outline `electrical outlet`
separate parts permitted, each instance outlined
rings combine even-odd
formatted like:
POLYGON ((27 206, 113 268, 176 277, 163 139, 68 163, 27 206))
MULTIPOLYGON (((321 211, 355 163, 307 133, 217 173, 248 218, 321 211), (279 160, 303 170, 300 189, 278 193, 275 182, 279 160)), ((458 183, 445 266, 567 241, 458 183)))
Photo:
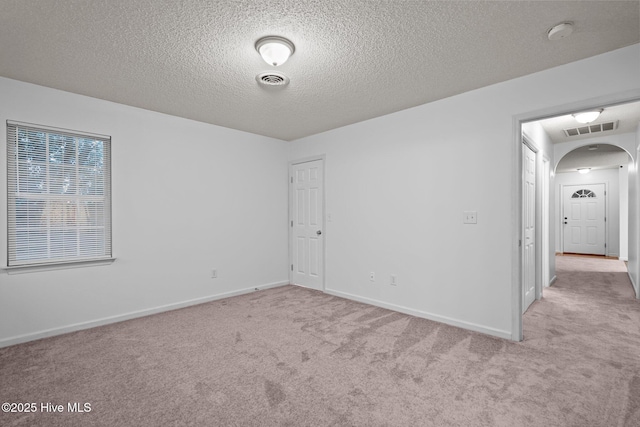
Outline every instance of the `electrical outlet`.
POLYGON ((463 223, 466 224, 477 224, 477 211, 467 211, 463 212, 463 223))
POLYGON ((395 275, 391 275, 390 280, 390 285, 393 286, 397 286, 397 276, 395 275))
POLYGON ((218 276, 217 269, 212 269, 211 272, 211 278, 217 278, 218 276))
POLYGON ((370 272, 370 281, 374 282, 375 280, 375 272, 370 272))

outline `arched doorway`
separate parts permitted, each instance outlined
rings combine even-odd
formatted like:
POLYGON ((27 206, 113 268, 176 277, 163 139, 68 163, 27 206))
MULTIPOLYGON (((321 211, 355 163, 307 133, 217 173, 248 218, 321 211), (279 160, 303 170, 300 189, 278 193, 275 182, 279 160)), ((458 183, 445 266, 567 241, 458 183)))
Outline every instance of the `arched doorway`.
POLYGON ((585 145, 574 149, 556 161, 555 174, 555 186, 557 194, 555 210, 555 252, 607 256, 626 260, 628 247, 628 172, 629 164, 633 164, 631 155, 622 147, 608 143, 596 143, 588 139, 585 145))

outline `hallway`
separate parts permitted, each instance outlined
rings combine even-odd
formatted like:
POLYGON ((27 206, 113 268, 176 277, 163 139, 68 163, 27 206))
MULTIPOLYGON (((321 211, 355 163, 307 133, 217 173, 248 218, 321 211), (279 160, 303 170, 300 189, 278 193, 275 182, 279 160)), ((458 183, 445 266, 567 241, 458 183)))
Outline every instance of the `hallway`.
POLYGON ((553 286, 544 289, 542 300, 535 302, 524 316, 524 345, 544 351, 544 360, 553 360, 555 365, 547 370, 550 376, 556 376, 555 370, 562 371, 562 377, 571 376, 574 384, 585 384, 581 389, 574 388, 575 397, 587 393, 600 403, 603 419, 619 421, 615 425, 640 425, 640 303, 635 296, 623 261, 594 257, 572 256, 557 256, 556 261, 557 279, 553 286))

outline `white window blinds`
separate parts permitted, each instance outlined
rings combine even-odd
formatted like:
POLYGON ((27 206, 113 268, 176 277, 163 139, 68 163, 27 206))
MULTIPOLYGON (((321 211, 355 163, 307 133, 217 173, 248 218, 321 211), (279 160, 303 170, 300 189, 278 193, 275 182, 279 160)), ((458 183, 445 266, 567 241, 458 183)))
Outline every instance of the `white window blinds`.
POLYGON ((7 121, 8 205, 8 266, 21 266, 94 260, 111 258, 111 238, 110 137, 101 136, 7 121))

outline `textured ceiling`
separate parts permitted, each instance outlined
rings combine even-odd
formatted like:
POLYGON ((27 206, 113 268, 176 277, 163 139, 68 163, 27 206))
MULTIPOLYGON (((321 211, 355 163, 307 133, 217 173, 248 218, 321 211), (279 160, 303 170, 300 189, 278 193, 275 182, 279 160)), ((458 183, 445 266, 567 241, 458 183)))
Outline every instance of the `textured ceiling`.
POLYGON ((319 0, 218 1, 132 0, 0 0, 0 76, 25 81, 129 105, 286 140, 290 140, 390 113, 640 42, 640 1, 445 1, 319 0), (256 40, 267 35, 287 36, 296 46, 295 54, 277 70, 291 78, 290 85, 280 90, 266 90, 258 85, 254 76, 270 69, 253 48, 256 40), (575 31, 570 37, 553 43, 546 38, 547 29, 562 21, 574 21, 575 31))

